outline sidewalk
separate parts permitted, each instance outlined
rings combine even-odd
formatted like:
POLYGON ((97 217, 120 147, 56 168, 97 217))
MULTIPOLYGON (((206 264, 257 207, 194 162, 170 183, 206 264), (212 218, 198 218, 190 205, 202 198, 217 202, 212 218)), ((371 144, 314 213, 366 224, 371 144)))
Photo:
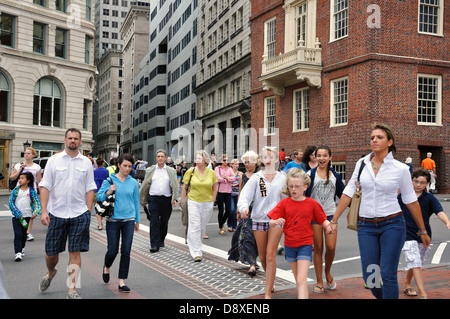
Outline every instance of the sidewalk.
MULTIPOLYGON (((332 291, 325 289, 325 293, 321 294, 317 294, 313 292, 314 284, 308 284, 309 299, 374 299, 374 298, 369 289, 364 288, 362 276, 358 277, 336 280, 337 286, 336 290, 332 291)), ((428 299, 450 299, 450 265, 443 265, 441 266, 431 267, 423 269, 423 273, 425 288, 428 295, 428 299)), ((272 296, 273 299, 297 299, 297 292, 295 287, 289 289, 278 291, 276 289, 272 296)), ((400 299, 419 299, 419 297, 410 297, 403 294, 406 271, 399 271, 398 276, 399 281, 400 299)), ((264 294, 259 294, 246 299, 264 299, 264 294)), ((418 292, 416 288, 414 279, 411 286, 418 292)))

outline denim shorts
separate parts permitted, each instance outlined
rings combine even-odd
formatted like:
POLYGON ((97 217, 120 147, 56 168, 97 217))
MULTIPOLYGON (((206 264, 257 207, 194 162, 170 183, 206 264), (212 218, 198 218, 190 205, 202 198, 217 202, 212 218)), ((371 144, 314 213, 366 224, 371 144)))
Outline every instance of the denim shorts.
MULTIPOLYGON (((334 215, 329 215, 331 216, 327 216, 327 220, 330 221, 333 219, 334 215)), ((311 222, 312 226, 314 224, 318 225, 316 222, 312 221, 311 222)))
POLYGON ((298 260, 307 260, 312 261, 313 249, 313 245, 306 245, 302 246, 296 247, 291 247, 285 246, 285 257, 288 262, 295 262, 298 260))
POLYGON ((47 233, 45 247, 46 255, 51 256, 56 255, 65 250, 66 243, 68 238, 68 252, 85 252, 89 250, 89 242, 90 214, 89 210, 79 216, 74 218, 60 218, 50 214, 50 222, 47 233))

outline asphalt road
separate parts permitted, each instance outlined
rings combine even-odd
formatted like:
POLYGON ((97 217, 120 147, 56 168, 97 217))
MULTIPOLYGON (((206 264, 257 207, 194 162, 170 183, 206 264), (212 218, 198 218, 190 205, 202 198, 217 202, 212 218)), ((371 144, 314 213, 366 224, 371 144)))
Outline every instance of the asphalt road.
MULTIPOLYGON (((184 229, 181 223, 181 210, 175 209, 170 220, 169 233, 165 247, 155 254, 149 253, 148 222, 143 211, 141 217, 141 230, 135 234, 130 274, 127 283, 133 291, 129 294, 119 293, 117 287, 118 282, 114 275, 118 271, 119 256, 113 265, 111 282, 107 285, 102 282, 101 275, 104 255, 106 251, 106 231, 98 231, 96 219, 92 215, 91 228, 91 240, 90 251, 82 254, 82 270, 79 293, 83 298, 96 299, 219 299, 230 298, 241 299, 264 291, 264 274, 260 271, 254 279, 246 275, 246 267, 227 260, 227 252, 230 247, 232 233, 228 233, 224 236, 219 235, 217 221, 217 209, 213 215, 207 227, 209 238, 203 241, 205 254, 202 263, 194 263, 189 255, 187 246, 184 242, 184 229)), ((14 262, 13 233, 8 205, 8 196, 0 196, 0 262, 3 267, 5 285, 10 298, 41 299, 55 299, 66 298, 66 269, 68 262, 68 253, 61 253, 58 268, 59 272, 48 291, 43 294, 38 291, 39 280, 46 272, 44 257, 44 244, 46 229, 36 218, 33 228, 34 241, 26 243, 26 255, 22 263, 14 262)), ((339 222, 337 250, 332 272, 335 279, 342 279, 361 275, 359 255, 356 232, 346 229, 346 222, 344 218, 339 222)), ((450 232, 437 217, 433 216, 430 222, 433 230, 432 248, 426 262, 428 266, 450 263, 450 232)), ((280 289, 292 287, 294 283, 293 275, 283 255, 278 255, 277 260, 277 276, 276 287, 280 289)), ((450 196, 439 195, 445 212, 450 215, 450 196)), ((310 284, 315 281, 315 270, 311 267, 309 274, 310 284)), ((403 269, 404 263, 402 257, 399 268, 403 269)))

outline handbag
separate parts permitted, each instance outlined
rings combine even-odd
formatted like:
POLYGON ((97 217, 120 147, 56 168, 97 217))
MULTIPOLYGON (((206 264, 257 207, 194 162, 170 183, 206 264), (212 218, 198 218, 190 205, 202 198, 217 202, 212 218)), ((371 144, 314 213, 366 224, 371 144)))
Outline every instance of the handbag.
POLYGON ((186 197, 182 207, 182 214, 181 218, 182 220, 182 224, 187 227, 188 225, 188 198, 187 196, 189 192, 190 184, 192 177, 195 171, 195 166, 194 168, 189 179, 189 181, 187 185, 186 193, 186 197))
POLYGON ((24 168, 25 167, 22 167, 17 178, 15 180, 11 180, 10 178, 9 183, 9 190, 13 190, 17 185, 17 182, 20 175, 23 172, 24 168))
POLYGON ((365 165, 364 160, 361 164, 358 175, 357 179, 355 182, 356 186, 356 190, 352 198, 350 207, 349 211, 347 215, 347 228, 353 230, 357 231, 357 227, 359 214, 359 210, 361 201, 361 193, 360 176, 365 165))
MULTIPOLYGON (((112 193, 112 194, 108 196, 105 200, 101 202, 97 202, 95 205, 95 209, 96 213, 102 217, 110 217, 112 216, 114 212, 115 192, 112 193)), ((107 180, 112 186, 113 182, 112 181, 109 177, 107 180)))

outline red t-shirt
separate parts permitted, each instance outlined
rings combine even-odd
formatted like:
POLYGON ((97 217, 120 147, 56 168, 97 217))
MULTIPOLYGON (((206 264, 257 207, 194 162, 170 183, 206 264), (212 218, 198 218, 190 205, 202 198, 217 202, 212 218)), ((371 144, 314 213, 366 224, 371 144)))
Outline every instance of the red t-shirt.
POLYGON ((313 245, 313 231, 311 225, 311 220, 321 225, 327 218, 320 204, 313 199, 307 197, 302 201, 295 201, 289 197, 281 200, 274 209, 268 213, 268 217, 275 220, 279 218, 284 218, 285 222, 283 229, 285 236, 284 244, 289 247, 299 247, 305 245, 313 245))

